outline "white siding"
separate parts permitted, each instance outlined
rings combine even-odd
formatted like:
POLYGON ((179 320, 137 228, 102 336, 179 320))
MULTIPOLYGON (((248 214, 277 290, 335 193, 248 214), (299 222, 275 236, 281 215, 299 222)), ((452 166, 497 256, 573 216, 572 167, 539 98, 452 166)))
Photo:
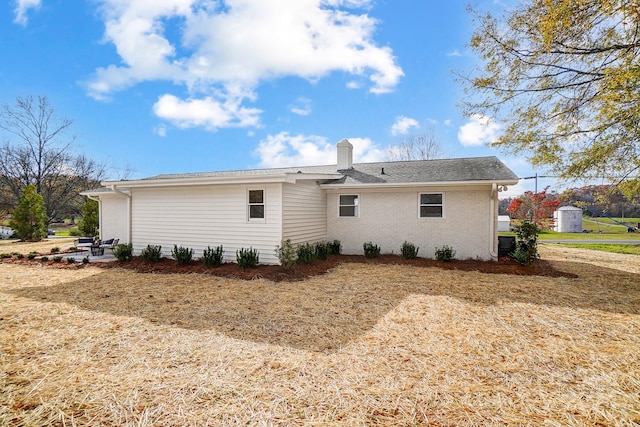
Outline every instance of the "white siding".
POLYGON ((326 202, 326 193, 315 182, 307 182, 303 181, 296 184, 283 184, 283 240, 290 239, 294 245, 300 243, 322 241, 327 239, 326 202))
POLYGON ((164 256, 170 257, 174 245, 183 246, 194 249, 195 257, 201 257, 203 250, 210 246, 224 245, 224 262, 236 262, 236 249, 252 247, 260 252, 260 263, 278 263, 273 250, 281 241, 281 221, 282 189, 281 184, 268 184, 266 185, 230 185, 152 188, 148 189, 140 188, 133 189, 132 208, 132 240, 136 254, 148 245, 161 245, 164 256), (248 221, 248 189, 263 189, 265 193, 265 221, 248 221))
POLYGON ((491 189, 488 185, 486 189, 472 190, 461 188, 432 188, 381 190, 328 190, 327 202, 328 240, 338 239, 342 242, 344 254, 363 254, 362 244, 370 241, 380 246, 383 253, 400 253, 402 242, 407 241, 420 247, 419 257, 434 258, 435 249, 447 245, 456 250, 456 258, 463 259, 470 258, 491 259, 490 244, 494 243, 495 237, 490 236, 490 222, 495 222, 496 218, 490 219, 491 189), (418 196, 420 192, 433 193, 443 193, 444 201, 444 208, 443 218, 419 218, 418 209, 418 196), (359 218, 338 218, 338 198, 340 194, 359 194, 359 218))
POLYGON ((115 238, 119 239, 119 243, 127 244, 129 236, 129 201, 127 196, 119 194, 100 195, 100 210, 99 214, 100 228, 100 238, 104 240, 115 238))

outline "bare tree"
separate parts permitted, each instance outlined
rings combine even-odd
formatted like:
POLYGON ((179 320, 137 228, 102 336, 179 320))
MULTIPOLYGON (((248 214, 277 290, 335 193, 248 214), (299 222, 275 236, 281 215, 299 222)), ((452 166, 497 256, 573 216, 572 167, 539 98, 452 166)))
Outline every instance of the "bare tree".
POLYGON ((410 135, 399 141, 397 145, 393 145, 388 148, 387 155, 387 160, 392 161, 415 160, 428 160, 440 158, 443 154, 442 148, 439 142, 436 138, 433 131, 431 130, 419 135, 410 135))
POLYGON ((24 189, 31 184, 35 186, 37 191, 44 199, 47 215, 52 219, 79 211, 83 201, 78 192, 100 182, 105 176, 105 165, 89 159, 83 155, 73 155, 72 148, 75 137, 68 134, 73 121, 66 118, 59 118, 46 97, 40 96, 35 101, 33 97, 17 97, 15 105, 4 105, 0 112, 0 128, 5 133, 0 151, 0 184, 7 190, 0 192, 0 208, 9 208, 16 205, 24 189))

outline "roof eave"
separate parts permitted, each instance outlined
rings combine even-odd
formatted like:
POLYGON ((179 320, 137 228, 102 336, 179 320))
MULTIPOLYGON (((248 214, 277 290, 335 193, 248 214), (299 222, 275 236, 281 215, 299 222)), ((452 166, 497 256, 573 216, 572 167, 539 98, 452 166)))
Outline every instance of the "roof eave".
POLYGON ((199 177, 144 179, 146 180, 116 181, 105 181, 100 184, 106 187, 111 188, 125 187, 130 188, 176 187, 183 186, 218 185, 231 184, 256 184, 279 183, 294 183, 300 180, 327 180, 341 178, 342 174, 317 174, 295 173, 283 173, 281 174, 274 174, 235 176, 209 177, 199 177))

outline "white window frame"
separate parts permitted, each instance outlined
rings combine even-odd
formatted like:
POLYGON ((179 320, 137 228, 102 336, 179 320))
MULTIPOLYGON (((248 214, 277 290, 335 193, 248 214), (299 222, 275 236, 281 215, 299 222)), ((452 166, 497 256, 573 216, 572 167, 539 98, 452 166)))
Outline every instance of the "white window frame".
POLYGON ((247 216, 247 222, 266 222, 266 192, 265 188, 248 188, 246 194, 247 216), (251 218, 251 206, 263 206, 263 218, 251 218), (254 191, 262 191, 262 203, 251 203, 250 193, 254 191))
POLYGON ((338 211, 337 213, 339 218, 360 218, 360 194, 352 193, 348 194, 338 194, 338 211), (356 196, 355 202, 353 205, 345 205, 341 204, 341 196, 356 196), (350 207, 352 206, 355 208, 355 215, 351 216, 345 216, 341 215, 341 207, 350 207))
POLYGON ((441 219, 445 217, 445 208, 444 210, 445 202, 445 194, 442 192, 419 192, 418 195, 418 219, 424 219, 428 220, 433 219, 441 219), (422 206, 440 206, 441 210, 441 216, 421 216, 422 206), (427 195, 425 194, 432 195, 441 195, 441 204, 422 204, 422 195, 427 195))

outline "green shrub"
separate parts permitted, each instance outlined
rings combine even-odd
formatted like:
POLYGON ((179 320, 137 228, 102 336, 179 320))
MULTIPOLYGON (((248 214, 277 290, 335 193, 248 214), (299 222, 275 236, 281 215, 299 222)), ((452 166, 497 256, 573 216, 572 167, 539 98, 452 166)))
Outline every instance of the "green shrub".
MULTIPOLYGON (((88 264, 89 262, 89 256, 85 256, 82 260, 83 265, 84 264, 88 264)), ((71 259, 70 257, 69 259, 71 259)))
POLYGON ((379 256, 381 250, 379 246, 370 242, 368 242, 363 244, 363 248, 365 257, 368 258, 375 258, 379 256))
POLYGON ((37 252, 30 252, 27 256, 28 259, 31 260, 35 258, 38 254, 37 252))
POLYGON ((193 258, 194 250, 189 248, 175 245, 171 252, 173 257, 176 261, 178 265, 186 265, 192 262, 193 258))
POLYGON ((1 255, 0 253, 0 258, 4 259, 11 258, 12 258, 12 254, 8 253, 2 253, 1 255))
POLYGON ((48 256, 42 256, 41 259, 41 261, 45 261, 45 262, 49 260, 48 256))
POLYGON ((248 249, 242 248, 236 251, 236 259, 238 266, 242 269, 250 268, 254 268, 258 266, 259 262, 259 252, 251 247, 248 249))
POLYGON ((162 256, 161 246, 147 245, 147 247, 142 250, 140 256, 144 261, 151 262, 158 262, 161 260, 162 256))
POLYGON ((68 231, 69 236, 74 237, 81 237, 85 235, 77 228, 73 228, 68 231))
POLYGON ((16 254, 16 257, 19 259, 23 259, 24 257, 24 255, 20 253, 16 254))
POLYGON ((446 245, 445 245, 440 248, 436 248, 435 253, 435 258, 440 261, 447 262, 451 261, 455 256, 456 252, 453 248, 446 245))
POLYGON ((52 249, 51 247, 50 253, 56 253, 60 252, 60 248, 58 247, 53 247, 52 249))
POLYGON ((305 243, 297 246, 296 252, 297 254, 297 260, 304 263, 309 264, 315 261, 316 257, 314 245, 309 243, 305 243))
POLYGON ((412 243, 406 241, 402 244, 401 251, 402 257, 405 259, 416 259, 418 254, 419 248, 420 247, 417 247, 412 243))
POLYGON ((275 253, 281 265, 285 268, 291 268, 296 263, 297 259, 297 253, 296 249, 292 244, 290 239, 289 239, 282 241, 280 245, 275 247, 275 253))
POLYGON ((203 251, 203 255, 202 260, 205 266, 213 266, 222 264, 224 255, 223 246, 219 245, 214 249, 208 246, 206 250, 203 251))
MULTIPOLYGON (((76 262, 75 258, 71 257, 67 257, 69 258, 66 258, 68 264, 72 264, 76 262)), ((55 258, 54 259, 55 261, 55 258)))
POLYGON ((117 260, 123 262, 131 260, 133 256, 133 248, 131 243, 127 244, 118 244, 113 250, 114 255, 117 260))
POLYGON ((99 204, 96 200, 88 199, 87 200, 82 207, 82 219, 79 225, 79 230, 83 235, 88 236, 98 236, 99 218, 99 204))
POLYGON ((54 262, 61 262, 63 258, 64 257, 57 255, 59 256, 55 256, 52 258, 54 262))
POLYGON ((317 259, 324 260, 328 258, 331 253, 331 248, 328 242, 316 242, 314 245, 314 250, 315 256, 317 259))
POLYGON ((331 254, 335 255, 339 255, 341 254, 342 246, 340 241, 338 240, 333 240, 335 241, 329 243, 331 254))
POLYGON ((540 229, 538 225, 525 219, 522 224, 514 228, 516 235, 516 251, 510 256, 523 265, 530 265, 540 258, 537 247, 538 236, 540 229))

